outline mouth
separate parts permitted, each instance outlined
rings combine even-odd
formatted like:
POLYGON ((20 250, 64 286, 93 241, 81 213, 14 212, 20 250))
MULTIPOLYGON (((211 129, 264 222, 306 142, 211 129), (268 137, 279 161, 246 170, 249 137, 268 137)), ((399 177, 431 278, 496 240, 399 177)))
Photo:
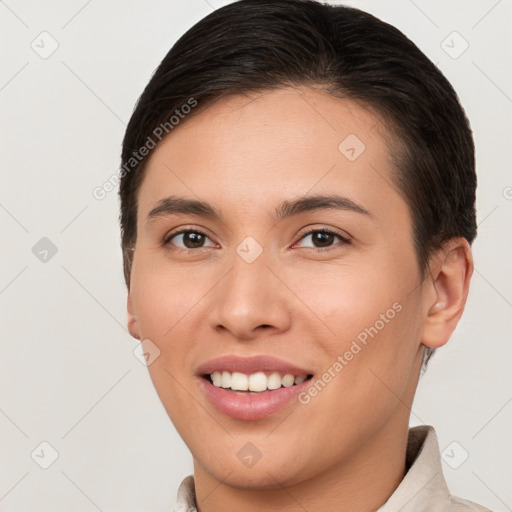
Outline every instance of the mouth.
POLYGON ((306 374, 294 375, 290 373, 283 374, 278 372, 270 372, 258 371, 254 373, 248 374, 240 372, 231 372, 225 370, 203 375, 203 378, 216 387, 224 389, 229 392, 233 393, 250 395, 263 393, 269 391, 274 391, 283 388, 289 388, 300 384, 312 378, 313 374, 306 374))
POLYGON ((309 385, 314 376, 313 372, 291 364, 285 361, 268 356, 258 356, 247 358, 236 356, 225 356, 209 362, 199 367, 196 374, 202 391, 207 399, 215 408, 219 412, 232 418, 243 420, 257 420, 266 418, 288 407, 302 407, 298 397, 309 385))

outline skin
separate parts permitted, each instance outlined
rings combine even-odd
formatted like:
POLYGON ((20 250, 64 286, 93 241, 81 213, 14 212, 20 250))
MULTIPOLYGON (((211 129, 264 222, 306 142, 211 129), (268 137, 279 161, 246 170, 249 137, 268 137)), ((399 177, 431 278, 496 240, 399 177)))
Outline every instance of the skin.
POLYGON ((137 237, 128 298, 128 326, 135 339, 149 339, 160 349, 160 355, 147 369, 168 414, 193 455, 197 500, 200 511, 242 510, 334 510, 375 511, 390 497, 404 476, 408 422, 425 346, 438 347, 447 342, 462 313, 473 267, 469 244, 463 239, 453 239, 433 255, 427 278, 421 281, 412 235, 412 220, 406 202, 393 184, 390 148, 386 143, 386 129, 377 114, 351 101, 306 88, 284 88, 270 92, 224 98, 181 123, 153 152, 138 197, 137 237), (311 370, 317 379, 349 348, 353 340, 397 302, 403 307, 308 404, 294 403, 268 418, 256 421, 232 419, 219 413, 201 391, 194 371, 200 364, 222 355, 272 355, 311 370), (278 203, 308 195, 337 192, 367 209, 370 215, 349 211, 317 210, 274 222, 271 216, 278 203), (224 222, 197 215, 170 215, 147 222, 147 215, 162 198, 172 195, 208 201, 222 212, 224 222), (206 233, 204 248, 188 250, 181 235, 164 244, 165 236, 185 227, 206 233), (236 253, 236 247, 249 235, 264 249, 261 255, 250 265, 236 253), (365 151, 354 161, 349 161, 337 147, 351 133, 365 143, 365 151), (263 454, 255 466, 245 467, 236 454, 249 441, 263 454), (303 236, 312 229, 333 229, 349 239, 349 244, 334 236, 326 249, 314 235, 303 236))

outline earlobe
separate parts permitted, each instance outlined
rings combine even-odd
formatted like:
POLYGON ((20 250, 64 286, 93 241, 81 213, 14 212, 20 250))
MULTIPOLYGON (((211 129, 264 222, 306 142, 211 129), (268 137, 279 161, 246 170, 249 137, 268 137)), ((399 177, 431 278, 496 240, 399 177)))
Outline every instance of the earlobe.
POLYGON ((127 324, 130 335, 136 339, 140 340, 141 339, 138 327, 137 319, 135 315, 131 298, 130 292, 128 292, 127 301, 127 306, 128 322, 127 324))
POLYGON ((443 345, 448 341, 460 319, 464 309, 469 290, 469 284, 473 269, 473 262, 470 245, 465 238, 456 238, 449 241, 440 249, 433 259, 434 263, 431 269, 431 279, 430 284, 433 288, 434 296, 434 301, 429 307, 425 321, 422 336, 422 344, 430 348, 437 348, 443 345))

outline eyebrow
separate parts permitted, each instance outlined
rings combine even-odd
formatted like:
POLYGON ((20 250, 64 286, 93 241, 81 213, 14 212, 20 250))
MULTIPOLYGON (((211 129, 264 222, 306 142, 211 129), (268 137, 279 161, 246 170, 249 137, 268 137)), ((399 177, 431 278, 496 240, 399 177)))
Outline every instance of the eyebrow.
MULTIPOLYGON (((283 201, 274 211, 273 220, 278 221, 297 215, 320 210, 339 210, 350 211, 372 217, 369 211, 349 198, 333 194, 327 195, 311 195, 290 201, 288 200, 283 201)), ((157 204, 149 213, 145 222, 151 222, 158 218, 173 214, 192 214, 218 220, 224 223, 225 222, 220 211, 209 203, 205 201, 190 199, 178 196, 170 196, 159 200, 157 204)))

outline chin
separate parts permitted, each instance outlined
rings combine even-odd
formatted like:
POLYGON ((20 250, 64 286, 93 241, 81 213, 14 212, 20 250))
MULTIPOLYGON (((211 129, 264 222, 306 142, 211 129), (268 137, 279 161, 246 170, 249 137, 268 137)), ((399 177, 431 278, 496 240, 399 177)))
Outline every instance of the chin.
POLYGON ((199 466, 215 480, 240 489, 266 490, 277 489, 286 486, 298 484, 312 477, 312 466, 302 459, 298 460, 297 453, 297 445, 290 446, 288 451, 271 449, 270 443, 260 451, 254 445, 259 442, 252 443, 249 439, 246 443, 235 437, 234 447, 224 445, 215 450, 204 448, 198 456, 194 455, 194 467, 199 466))
POLYGON ((260 461, 257 465, 251 468, 240 468, 240 464, 235 464, 221 468, 217 467, 206 468, 209 474, 218 481, 235 488, 250 490, 270 490, 279 489, 283 487, 300 483, 306 479, 306 475, 301 478, 298 474, 290 474, 289 467, 290 464, 284 464, 289 468, 287 469, 274 463, 265 465, 260 461))

